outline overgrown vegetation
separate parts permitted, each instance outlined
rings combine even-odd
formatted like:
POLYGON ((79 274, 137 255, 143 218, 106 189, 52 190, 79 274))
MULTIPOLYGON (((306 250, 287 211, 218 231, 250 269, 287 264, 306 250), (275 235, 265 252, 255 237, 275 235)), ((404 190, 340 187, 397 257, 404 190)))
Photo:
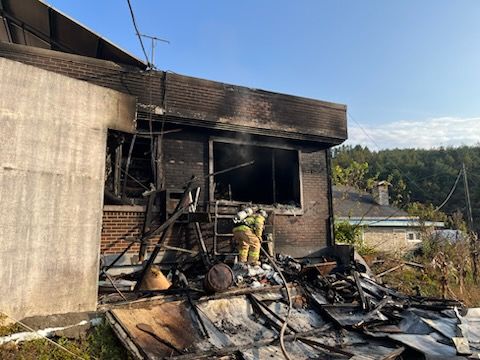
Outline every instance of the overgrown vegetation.
POLYGON ((363 242, 362 235, 362 227, 360 226, 350 224, 347 220, 336 224, 335 225, 335 239, 336 243, 350 245, 354 246, 360 255, 365 255, 374 254, 375 250, 369 247, 363 242))
POLYGON ((377 254, 370 259, 374 272, 380 273, 406 261, 411 261, 423 265, 423 269, 406 266, 386 275, 383 279, 386 283, 408 294, 457 299, 463 301, 467 306, 474 307, 480 306, 480 286, 478 277, 479 269, 479 252, 478 239, 474 233, 469 233, 460 213, 455 213, 451 216, 442 213, 438 214, 430 214, 430 208, 416 205, 413 210, 419 210, 416 214, 423 220, 428 219, 432 216, 438 216, 437 220, 445 221, 458 230, 453 237, 439 237, 424 225, 421 230, 423 240, 419 248, 396 258, 390 254, 377 254))
MULTIPOLYGON (((392 199, 405 210, 411 202, 416 202, 438 206, 443 202, 452 187, 461 167, 464 162, 470 181, 470 189, 473 212, 473 218, 477 220, 480 216, 480 187, 476 185, 480 180, 480 146, 473 147, 443 148, 430 150, 420 149, 391 149, 379 151, 373 151, 366 147, 358 146, 340 146, 333 149, 333 167, 349 168, 355 162, 359 164, 368 163, 368 168, 365 172, 365 178, 377 178, 381 180, 387 180, 392 184, 391 191, 392 199)), ((460 182, 456 191, 442 210, 449 215, 459 210, 465 215, 466 208, 464 194, 464 184, 460 182)), ((480 222, 476 221, 475 230, 480 231, 480 222)))
MULTIPOLYGON (((58 338, 54 340, 59 344, 64 347, 69 351, 86 360, 109 360, 113 359, 118 360, 130 360, 132 358, 120 343, 111 329, 108 323, 104 322, 90 331, 86 339, 80 340, 71 340, 64 338, 58 338)), ((34 341, 24 342, 17 345, 8 345, 0 346, 0 359, 9 360, 17 359, 26 360, 75 360, 79 357, 70 354, 66 351, 52 344, 46 340, 36 340, 34 341)), ((11 333, 19 331, 17 328, 11 328, 11 333)))
POLYGON ((441 211, 436 208, 443 202, 450 191, 461 166, 465 163, 471 180, 470 189, 474 219, 480 216, 480 189, 474 180, 480 178, 480 147, 469 147, 429 150, 388 150, 373 152, 364 147, 343 146, 334 150, 333 163, 334 172, 333 179, 335 184, 348 186, 363 190, 369 190, 373 181, 386 180, 392 184, 391 191, 393 203, 419 219, 422 242, 420 249, 395 259, 392 254, 376 254, 372 256, 373 249, 362 250, 361 228, 346 223, 336 224, 336 241, 353 245, 370 259, 375 273, 380 273, 396 266, 405 261, 412 261, 423 265, 423 269, 405 266, 384 276, 382 280, 402 291, 413 295, 418 293, 427 296, 455 298, 463 301, 469 306, 480 306, 479 265, 480 250, 477 234, 479 223, 475 222, 477 228, 468 230, 464 219, 466 208, 463 183, 459 182, 458 187, 441 211), (445 223, 447 228, 456 230, 454 238, 440 238, 425 225, 427 221, 440 221, 445 223))

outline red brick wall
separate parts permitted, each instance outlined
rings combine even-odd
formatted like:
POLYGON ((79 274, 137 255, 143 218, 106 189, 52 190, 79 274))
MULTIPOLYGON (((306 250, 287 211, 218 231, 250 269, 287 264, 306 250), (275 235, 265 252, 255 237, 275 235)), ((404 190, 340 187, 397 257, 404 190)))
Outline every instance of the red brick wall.
MULTIPOLYGON (((137 206, 105 206, 103 216, 101 242, 101 254, 114 254, 122 252, 130 243, 130 242, 140 234, 142 228, 144 217, 144 212, 143 207, 137 206)), ((136 244, 132 246, 129 252, 134 253, 138 253, 140 245, 136 244)))
MULTIPOLYGON (((125 205, 121 206, 104 206, 101 240, 101 254, 105 255, 121 253, 130 243, 140 235, 144 220, 144 208, 137 206, 131 206, 125 205)), ((176 225, 166 239, 165 244, 194 250, 198 250, 196 239, 191 226, 181 225, 176 225)), ((159 235, 149 239, 149 245, 146 251, 151 252, 154 246, 159 240, 159 235)), ((128 250, 128 254, 139 254, 139 244, 135 244, 128 250)), ((202 226, 205 235, 209 233, 210 229, 209 225, 202 226)), ((211 246, 210 236, 206 236, 206 242, 208 246, 211 246)))

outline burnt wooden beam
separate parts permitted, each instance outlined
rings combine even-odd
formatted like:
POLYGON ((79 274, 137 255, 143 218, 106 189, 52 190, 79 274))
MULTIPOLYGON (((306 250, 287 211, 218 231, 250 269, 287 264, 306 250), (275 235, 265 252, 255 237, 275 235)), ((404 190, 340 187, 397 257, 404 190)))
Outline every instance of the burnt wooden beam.
POLYGON ((131 141, 127 158, 125 169, 125 175, 122 190, 122 198, 125 199, 126 197, 125 191, 127 183, 127 179, 129 174, 129 170, 132 154, 136 139, 136 134, 134 134, 131 141))
POLYGON ((193 186, 193 181, 195 178, 193 175, 191 179, 187 185, 181 199, 178 203, 175 210, 173 215, 163 224, 154 230, 142 237, 142 241, 144 241, 148 238, 153 236, 158 233, 162 232, 161 236, 144 267, 138 280, 135 286, 135 291, 138 291, 145 276, 154 262, 160 251, 162 245, 165 240, 168 233, 171 228, 175 222, 181 215, 186 208, 187 210, 190 204, 186 204, 188 200, 188 196, 193 186))
POLYGON ((114 195, 119 198, 121 191, 121 168, 123 148, 122 143, 120 143, 115 149, 114 167, 113 182, 113 187, 114 195))
POLYGON ((369 310, 369 305, 368 301, 364 292, 361 284, 359 275, 357 271, 354 271, 353 274, 356 286, 357 286, 363 309, 365 310, 369 310))

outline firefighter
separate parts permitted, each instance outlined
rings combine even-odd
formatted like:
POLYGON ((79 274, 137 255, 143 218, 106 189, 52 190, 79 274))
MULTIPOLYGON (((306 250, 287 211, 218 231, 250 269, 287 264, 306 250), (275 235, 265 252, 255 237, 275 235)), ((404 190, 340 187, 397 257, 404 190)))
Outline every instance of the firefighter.
POLYGON ((245 210, 240 212, 248 215, 243 219, 237 221, 238 226, 234 227, 233 231, 234 237, 238 247, 240 263, 246 264, 247 262, 252 265, 260 265, 259 261, 261 241, 264 228, 264 224, 268 214, 263 210, 259 209, 256 213, 250 212, 245 213, 245 210))

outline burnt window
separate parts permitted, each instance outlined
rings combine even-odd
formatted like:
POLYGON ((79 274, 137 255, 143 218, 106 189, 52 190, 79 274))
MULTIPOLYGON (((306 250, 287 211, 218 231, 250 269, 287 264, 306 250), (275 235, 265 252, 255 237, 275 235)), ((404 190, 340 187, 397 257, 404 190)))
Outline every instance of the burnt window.
POLYGON ((146 200, 142 193, 151 189, 151 184, 155 183, 152 167, 151 152, 151 139, 138 136, 135 139, 130 135, 115 131, 109 130, 107 141, 106 161, 105 172, 104 204, 107 205, 130 203, 143 204, 146 200))
POLYGON ((281 204, 300 207, 300 184, 298 151, 267 147, 219 142, 213 142, 213 155, 214 173, 249 162, 253 161, 253 164, 214 176, 215 189, 214 193, 215 200, 219 199, 268 205, 281 204))

